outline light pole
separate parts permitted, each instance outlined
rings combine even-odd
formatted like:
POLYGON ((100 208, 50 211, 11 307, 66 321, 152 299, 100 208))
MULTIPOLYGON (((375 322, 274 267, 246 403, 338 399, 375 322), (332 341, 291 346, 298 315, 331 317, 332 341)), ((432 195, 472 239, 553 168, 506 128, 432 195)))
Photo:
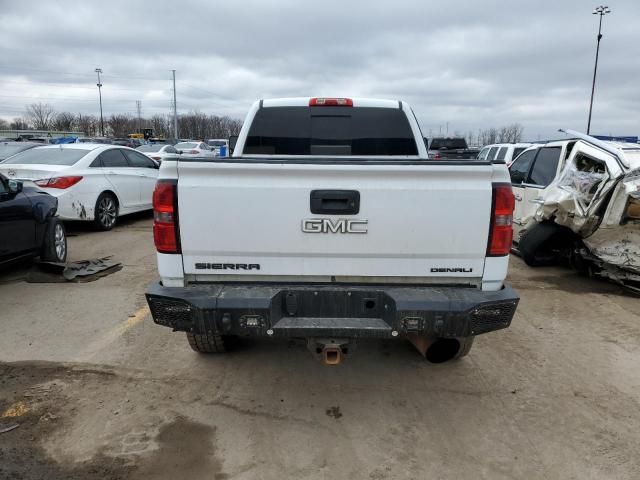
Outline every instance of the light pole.
POLYGON ((101 136, 104 137, 104 129, 103 114, 102 107, 101 90, 102 84, 100 79, 100 75, 103 71, 99 68, 96 68, 95 71, 96 72, 98 77, 98 81, 97 86, 99 91, 100 113, 100 114, 101 136))
POLYGON ((592 113, 593 100, 594 94, 598 60, 600 42, 602 37, 601 30, 602 24, 602 20, 603 16, 611 12, 608 6, 600 6, 596 7, 592 13, 595 15, 599 15, 599 28, 597 38, 597 46, 594 69, 591 94, 590 101, 588 121, 587 130, 587 134, 590 134, 590 129, 592 113))

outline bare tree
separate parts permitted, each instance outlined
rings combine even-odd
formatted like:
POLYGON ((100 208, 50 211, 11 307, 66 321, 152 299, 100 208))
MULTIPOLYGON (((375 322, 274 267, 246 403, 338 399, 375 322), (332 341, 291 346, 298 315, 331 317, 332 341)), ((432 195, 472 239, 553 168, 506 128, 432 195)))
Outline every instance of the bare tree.
POLYGON ((5 120, 1 118, 0 119, 0 128, 1 130, 8 129, 9 127, 9 123, 5 120))
POLYGON ((30 126, 28 120, 24 118, 20 117, 17 117, 13 119, 13 120, 10 124, 10 129, 15 130, 26 130, 30 128, 30 126))
POLYGON ((127 114, 112 114, 108 119, 106 123, 110 129, 113 136, 118 137, 125 137, 129 133, 135 131, 135 124, 138 121, 131 116, 127 114))
POLYGON ((172 126, 171 119, 166 115, 157 114, 152 116, 150 120, 149 119, 150 128, 152 128, 155 136, 161 136, 167 138, 172 137, 172 126))
POLYGON ((76 123, 76 115, 70 112, 59 112, 55 117, 52 123, 52 127, 56 130, 61 131, 71 131, 76 123))
POLYGON ((478 135, 478 143, 481 145, 485 145, 497 143, 516 143, 521 141, 523 132, 523 126, 517 123, 515 123, 501 127, 498 129, 493 127, 485 130, 479 130, 478 135))
POLYGON ((78 114, 76 123, 78 130, 79 130, 87 135, 92 136, 97 135, 98 126, 98 122, 96 117, 92 115, 86 115, 78 114))
POLYGON ((36 130, 48 130, 50 127, 54 118, 55 112, 51 105, 40 102, 38 103, 34 103, 26 107, 26 115, 30 120, 36 130))

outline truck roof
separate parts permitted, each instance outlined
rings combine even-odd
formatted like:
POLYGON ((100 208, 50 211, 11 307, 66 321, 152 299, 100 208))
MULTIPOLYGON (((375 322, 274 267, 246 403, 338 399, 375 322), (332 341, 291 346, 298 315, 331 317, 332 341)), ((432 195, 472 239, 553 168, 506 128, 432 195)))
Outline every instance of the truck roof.
POLYGON ((399 100, 364 98, 342 97, 293 97, 289 98, 284 98, 264 99, 260 101, 263 108, 273 107, 308 106, 311 99, 316 98, 333 98, 349 98, 353 103, 353 107, 366 107, 389 108, 401 108, 401 103, 399 100))

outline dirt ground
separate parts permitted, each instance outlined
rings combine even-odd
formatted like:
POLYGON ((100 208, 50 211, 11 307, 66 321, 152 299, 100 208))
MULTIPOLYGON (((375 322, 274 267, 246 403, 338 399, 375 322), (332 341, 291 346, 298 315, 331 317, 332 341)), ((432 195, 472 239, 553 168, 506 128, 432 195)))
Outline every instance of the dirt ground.
POLYGON ((437 365, 426 363, 407 342, 373 341, 361 344, 350 359, 338 367, 323 367, 299 344, 274 341, 243 342, 235 352, 222 356, 200 356, 189 349, 185 336, 152 324, 142 293, 156 275, 149 215, 128 219, 112 232, 98 233, 74 225, 69 250, 72 261, 109 255, 123 264, 122 270, 91 283, 25 283, 29 266, 17 266, 0 273, 0 433, 0 447, 0 479, 260 479, 283 478, 418 479, 639 479, 640 469, 640 300, 609 284, 579 276, 562 268, 530 269, 513 257, 509 281, 523 297, 512 328, 479 337, 469 356, 459 362, 437 365))

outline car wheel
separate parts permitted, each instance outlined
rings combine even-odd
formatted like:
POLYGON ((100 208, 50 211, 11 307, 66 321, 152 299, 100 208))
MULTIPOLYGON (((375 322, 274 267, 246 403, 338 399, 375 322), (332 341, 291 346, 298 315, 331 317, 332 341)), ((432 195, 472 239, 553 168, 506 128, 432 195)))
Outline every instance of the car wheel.
POLYGON ((94 224, 98 230, 107 231, 112 229, 116 223, 118 215, 118 203, 114 195, 107 193, 101 193, 97 200, 94 212, 94 224))
POLYGON ((229 351, 232 337, 212 334, 197 334, 186 332, 187 338, 190 347, 195 351, 201 353, 224 353, 229 351))
POLYGON ((62 263, 66 262, 67 254, 67 241, 66 232, 63 223, 57 218, 52 218, 49 222, 46 229, 41 256, 41 260, 48 262, 62 263))
POLYGON ((554 244, 553 240, 560 231, 557 225, 549 223, 540 223, 535 225, 521 236, 518 249, 523 259, 527 265, 532 267, 553 265, 557 260, 552 248, 554 244))

